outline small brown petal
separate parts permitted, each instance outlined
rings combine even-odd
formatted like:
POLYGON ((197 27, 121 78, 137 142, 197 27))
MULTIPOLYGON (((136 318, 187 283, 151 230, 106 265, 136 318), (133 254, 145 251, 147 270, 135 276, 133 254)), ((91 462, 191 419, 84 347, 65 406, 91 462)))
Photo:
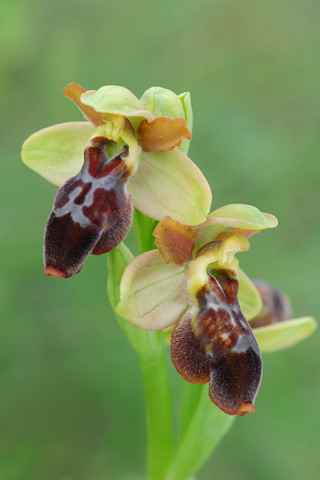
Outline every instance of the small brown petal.
POLYGON ((104 119, 103 121, 102 113, 96 112, 93 107, 86 105, 82 103, 80 98, 83 93, 88 91, 76 83, 70 83, 64 88, 63 93, 66 97, 70 99, 76 104, 83 114, 85 118, 93 124, 93 125, 98 126, 104 124, 104 119))
POLYGON ((166 216, 157 226, 153 233, 156 238, 155 244, 158 248, 160 254, 166 264, 172 262, 178 265, 181 265, 191 260, 197 234, 188 226, 184 225, 168 216, 166 216))
POLYGON ((143 120, 140 124, 138 130, 138 141, 143 151, 148 152, 161 152, 165 150, 169 151, 181 145, 182 141, 185 139, 191 140, 191 134, 184 119, 178 118, 171 120, 164 117, 160 117, 150 122, 143 120))

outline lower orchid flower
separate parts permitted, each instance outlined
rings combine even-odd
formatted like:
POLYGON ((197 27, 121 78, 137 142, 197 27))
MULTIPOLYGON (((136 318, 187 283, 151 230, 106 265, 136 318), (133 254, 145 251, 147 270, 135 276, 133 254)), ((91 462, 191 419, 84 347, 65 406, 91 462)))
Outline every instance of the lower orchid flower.
POLYGON ((34 134, 25 141, 22 152, 23 161, 31 168, 59 187, 47 225, 45 236, 45 272, 49 275, 67 278, 81 270, 84 261, 90 253, 97 254, 108 252, 124 239, 132 223, 132 205, 152 219, 160 220, 168 215, 188 225, 204 221, 211 205, 211 190, 204 176, 198 168, 186 155, 191 137, 192 113, 189 93, 178 96, 169 90, 156 87, 147 90, 140 100, 124 87, 107 86, 95 91, 87 91, 73 82, 65 88, 64 94, 76 103, 88 121, 66 123, 46 128, 34 134))
MULTIPOLYGON (((262 361, 258 343, 264 346, 262 350, 268 350, 265 340, 268 336, 268 327, 255 338, 256 330, 252 330, 248 322, 260 313, 262 302, 259 291, 239 267, 235 254, 249 249, 248 237, 262 229, 275 227, 278 221, 272 215, 264 214, 254 207, 239 204, 222 207, 209 215, 205 223, 191 228, 169 218, 160 222, 154 232, 158 249, 141 254, 130 263, 125 271, 120 284, 121 300, 116 310, 118 314, 135 325, 148 330, 159 330, 174 327, 171 342, 171 356, 178 373, 189 382, 197 384, 209 383, 209 395, 212 402, 229 415, 243 415, 254 411, 253 403, 261 381, 262 361), (234 231, 227 231, 230 226, 234 231)), ((292 344, 310 334, 314 327, 314 319, 308 319, 296 337, 290 328, 286 330, 292 344)))

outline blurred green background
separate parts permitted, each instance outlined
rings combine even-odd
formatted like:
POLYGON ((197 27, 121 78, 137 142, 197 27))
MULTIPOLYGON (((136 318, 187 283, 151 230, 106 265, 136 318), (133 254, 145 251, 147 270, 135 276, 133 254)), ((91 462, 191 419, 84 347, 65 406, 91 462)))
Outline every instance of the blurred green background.
MULTIPOLYGON (((30 134, 51 124, 83 119, 75 106, 61 94, 65 84, 74 81, 91 90, 110 83, 126 86, 139 97, 150 85, 168 87, 177 93, 191 91, 195 122, 190 157, 201 167, 213 190, 213 209, 228 203, 248 203, 279 217, 279 228, 253 237, 250 253, 241 257, 243 269, 253 278, 264 278, 282 288, 292 299, 295 317, 310 314, 320 318, 319 246, 320 118, 320 3, 316 0, 272 0, 268 2, 225 0, 117 0, 77 0, 0 0, 1 223, 0 328, 0 480, 143 480, 145 439, 141 382, 137 356, 131 351, 110 310, 106 294, 106 258, 91 256, 80 274, 66 281, 44 276, 41 245, 45 223, 57 188, 26 168, 20 160, 21 144, 30 134)), ((319 332, 295 348, 264 357, 264 376, 254 414, 238 419, 207 465, 199 472, 198 480, 319 479, 320 445, 319 332)))

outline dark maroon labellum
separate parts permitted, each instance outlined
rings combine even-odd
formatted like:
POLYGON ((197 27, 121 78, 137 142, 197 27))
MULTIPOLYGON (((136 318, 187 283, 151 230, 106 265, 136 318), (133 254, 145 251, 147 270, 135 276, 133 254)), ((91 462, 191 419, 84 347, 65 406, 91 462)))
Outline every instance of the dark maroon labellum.
POLYGON ((108 252, 117 246, 126 237, 132 222, 132 204, 131 199, 126 189, 126 184, 129 172, 124 159, 126 151, 122 152, 110 159, 105 148, 110 141, 103 137, 96 137, 91 140, 85 151, 85 162, 79 174, 69 180, 58 190, 51 213, 46 226, 44 251, 45 265, 45 273, 52 276, 68 278, 80 271, 86 258, 91 253, 98 255, 108 252))
POLYGON ((260 384, 262 372, 262 361, 260 351, 252 330, 242 313, 237 299, 238 281, 235 274, 230 270, 215 269, 210 271, 210 278, 208 284, 198 291, 197 297, 198 307, 193 306, 189 309, 175 329, 172 336, 171 349, 172 360, 178 372, 189 382, 199 384, 210 382, 209 391, 210 399, 222 410, 230 415, 243 415, 254 411, 253 403, 260 384))

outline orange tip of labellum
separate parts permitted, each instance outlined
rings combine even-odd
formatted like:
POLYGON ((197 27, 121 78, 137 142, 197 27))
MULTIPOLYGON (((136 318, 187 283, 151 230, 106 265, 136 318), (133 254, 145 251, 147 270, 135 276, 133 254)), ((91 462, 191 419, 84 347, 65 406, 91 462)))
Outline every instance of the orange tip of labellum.
POLYGON ((67 273, 60 269, 56 267, 52 266, 46 266, 44 270, 45 274, 49 276, 53 276, 57 278, 63 277, 64 278, 68 278, 71 276, 67 274, 67 273))
POLYGON ((248 413, 253 413, 255 412, 255 408, 254 407, 250 402, 247 402, 240 405, 235 413, 237 415, 242 416, 248 413))

